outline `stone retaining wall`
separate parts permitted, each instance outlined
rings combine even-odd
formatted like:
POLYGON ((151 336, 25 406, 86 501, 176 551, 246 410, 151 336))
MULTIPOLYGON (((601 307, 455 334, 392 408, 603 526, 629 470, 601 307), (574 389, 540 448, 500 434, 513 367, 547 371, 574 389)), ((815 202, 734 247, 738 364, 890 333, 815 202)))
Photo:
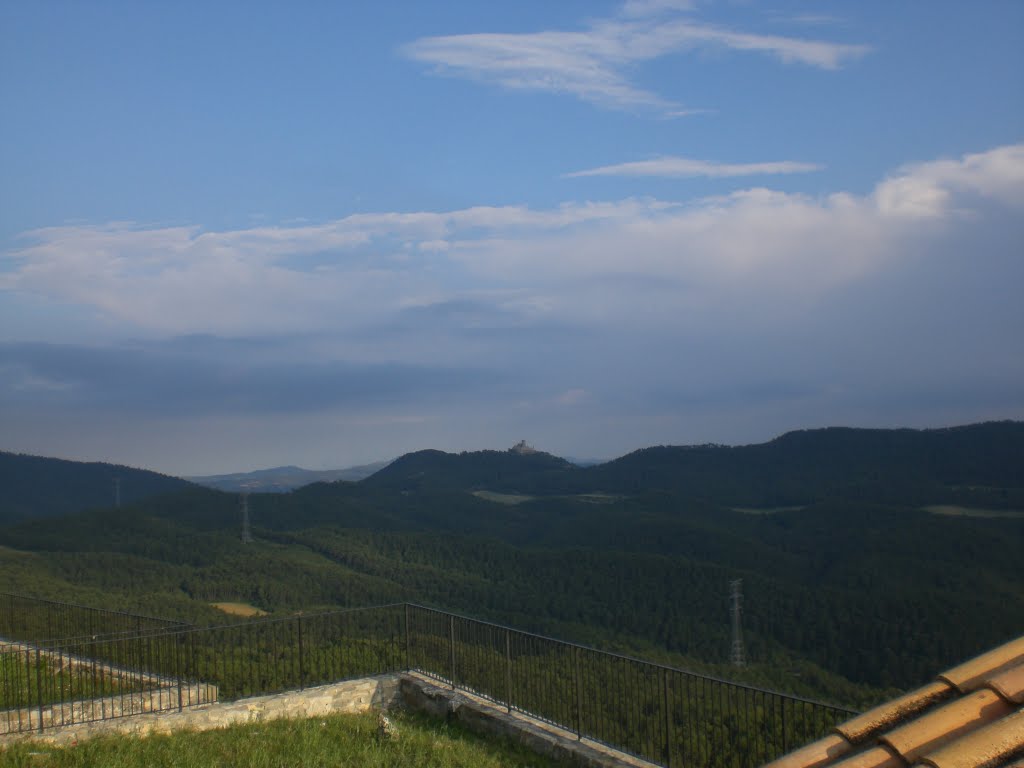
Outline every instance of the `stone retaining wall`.
POLYGON ((61 727, 152 712, 163 712, 180 710, 185 707, 214 703, 218 700, 218 687, 207 684, 173 684, 142 692, 118 693, 82 701, 46 704, 38 706, 0 712, 0 735, 39 730, 41 721, 44 729, 61 727))
POLYGON ((208 703, 178 711, 144 714, 50 728, 41 731, 12 734, 0 736, 0 750, 8 744, 29 741, 59 745, 71 745, 98 735, 168 733, 181 730, 209 730, 243 723, 284 718, 318 717, 336 713, 362 713, 372 708, 387 709, 395 705, 399 697, 398 675, 376 677, 344 682, 267 696, 254 697, 228 703, 208 703))
POLYGON ((400 706, 458 723, 468 729, 486 736, 511 739, 538 753, 584 768, 656 768, 652 764, 590 741, 577 739, 575 734, 516 712, 508 713, 505 708, 466 693, 439 686, 425 677, 406 673, 373 677, 225 703, 206 703, 179 711, 145 714, 0 736, 0 752, 7 744, 30 741, 59 745, 72 745, 97 735, 114 734, 144 735, 185 730, 202 731, 245 723, 284 718, 312 718, 337 713, 362 713, 372 709, 385 710, 400 706))

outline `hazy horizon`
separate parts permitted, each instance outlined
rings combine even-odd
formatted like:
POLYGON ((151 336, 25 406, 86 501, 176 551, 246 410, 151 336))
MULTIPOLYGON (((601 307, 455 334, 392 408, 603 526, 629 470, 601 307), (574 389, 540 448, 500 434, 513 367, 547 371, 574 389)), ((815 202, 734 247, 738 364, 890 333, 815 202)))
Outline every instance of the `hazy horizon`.
POLYGON ((560 456, 612 458, 652 444, 761 443, 787 431, 828 426, 926 428, 1024 417, 1024 99, 1024 3, 903 3, 784 0, 756 5, 694 0, 488 4, 451 0, 443 3, 176 5, 5 3, 0 11, 0 167, 0 450, 139 466, 177 475, 223 474, 292 464, 315 470, 363 465, 427 447, 451 451, 507 448, 520 439, 560 456))

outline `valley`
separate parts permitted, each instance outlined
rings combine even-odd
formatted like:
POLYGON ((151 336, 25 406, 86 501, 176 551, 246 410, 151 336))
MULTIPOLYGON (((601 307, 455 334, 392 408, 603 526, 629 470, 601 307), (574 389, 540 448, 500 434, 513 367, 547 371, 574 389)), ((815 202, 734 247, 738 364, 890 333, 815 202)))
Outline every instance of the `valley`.
POLYGON ((1020 502, 1024 425, 1007 422, 928 432, 834 430, 788 435, 763 446, 647 449, 603 465, 581 468, 547 454, 422 452, 405 456, 363 481, 313 484, 287 493, 249 495, 253 543, 241 542, 239 496, 194 486, 124 504, 20 521, 0 528, 0 575, 8 590, 213 624, 245 611, 280 616, 329 608, 410 601, 775 689, 860 707, 919 683, 940 668, 1013 636, 1024 623, 1024 521, 1012 514, 1020 502), (741 578, 747 667, 730 666, 729 582, 741 578), (934 513, 934 507, 993 510, 995 515, 934 513), (985 456, 985 462, 964 462, 967 453, 985 456))

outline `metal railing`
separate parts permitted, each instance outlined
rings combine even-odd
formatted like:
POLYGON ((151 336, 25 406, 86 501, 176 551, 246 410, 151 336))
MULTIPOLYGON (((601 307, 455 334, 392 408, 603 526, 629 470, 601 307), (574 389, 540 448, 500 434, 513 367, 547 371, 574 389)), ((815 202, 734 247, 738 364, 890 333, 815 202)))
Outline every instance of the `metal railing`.
POLYGON ((125 634, 187 626, 184 622, 132 613, 85 606, 16 594, 0 592, 0 640, 21 640, 37 642, 75 637, 94 637, 117 634, 125 634))
POLYGON ((665 766, 694 765, 735 768, 760 765, 826 733, 833 726, 856 714, 853 710, 739 684, 412 604, 406 606, 408 667, 442 683, 466 690, 507 708, 533 716, 575 734, 665 766))
POLYGON ((59 641, 9 644, 0 654, 0 711, 0 734, 153 711, 177 710, 214 701, 226 701, 385 673, 411 671, 562 728, 582 739, 590 739, 670 768, 694 765, 728 768, 753 768, 826 733, 831 727, 857 713, 851 710, 735 683, 412 604, 398 604, 255 621, 216 627, 161 629, 59 641))
POLYGON ((0 653, 0 734, 33 730, 149 712, 169 711, 217 701, 227 701, 402 670, 404 666, 403 604, 255 621, 215 627, 195 627, 34 643, 9 643, 0 653))

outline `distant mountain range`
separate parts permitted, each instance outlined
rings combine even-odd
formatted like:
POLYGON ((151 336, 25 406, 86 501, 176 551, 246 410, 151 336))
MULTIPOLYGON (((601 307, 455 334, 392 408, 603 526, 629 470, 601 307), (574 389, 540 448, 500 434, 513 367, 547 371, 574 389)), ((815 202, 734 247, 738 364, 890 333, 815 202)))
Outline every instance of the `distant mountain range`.
POLYGON ((391 461, 381 461, 374 463, 333 470, 309 470, 295 466, 286 466, 241 473, 186 477, 191 482, 219 490, 231 492, 285 492, 317 482, 360 481, 389 465, 391 461))
MULTIPOLYGON (((190 482, 207 487, 228 492, 288 492, 314 483, 323 482, 327 483, 340 481, 357 482, 367 478, 392 464, 394 459, 339 469, 329 470, 310 470, 292 465, 238 473, 184 477, 190 482)), ((564 461, 579 467, 593 466, 604 462, 599 459, 581 459, 571 458, 564 461)))
POLYGON ((292 465, 244 473, 176 478, 149 471, 102 463, 86 463, 0 452, 0 522, 58 515, 93 507, 114 506, 118 485, 122 504, 197 484, 226 492, 286 492, 316 483, 361 482, 371 487, 405 490, 462 490, 543 496, 600 493, 626 496, 639 492, 667 492, 691 499, 740 507, 786 507, 830 499, 906 504, 949 504, 996 509, 1024 509, 1024 422, 1004 421, 930 430, 833 428, 793 431, 765 443, 735 447, 714 445, 648 447, 604 463, 583 465, 533 449, 452 453, 429 449, 404 455, 397 459, 334 470, 308 470, 292 465))

